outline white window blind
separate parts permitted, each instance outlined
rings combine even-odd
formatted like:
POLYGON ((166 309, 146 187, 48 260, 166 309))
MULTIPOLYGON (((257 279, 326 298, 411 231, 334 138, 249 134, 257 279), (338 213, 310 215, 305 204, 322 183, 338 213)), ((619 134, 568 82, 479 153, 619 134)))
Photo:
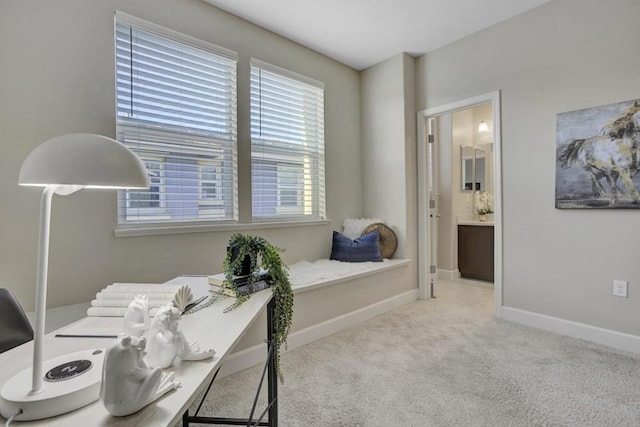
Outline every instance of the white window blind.
POLYGON ((293 219, 322 219, 326 218, 324 162, 324 84, 277 67, 252 59, 251 64, 251 148, 252 170, 252 213, 254 220, 293 219))
POLYGON ((133 150, 147 165, 152 183, 150 189, 141 191, 128 190, 119 192, 119 224, 237 220, 237 203, 236 54, 226 50, 121 13, 117 11, 115 29, 117 121, 117 139, 133 150))

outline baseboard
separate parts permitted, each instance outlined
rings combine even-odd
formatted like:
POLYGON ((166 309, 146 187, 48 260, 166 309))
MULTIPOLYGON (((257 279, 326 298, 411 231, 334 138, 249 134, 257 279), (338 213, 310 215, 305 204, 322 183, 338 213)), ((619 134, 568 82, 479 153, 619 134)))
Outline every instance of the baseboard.
MULTIPOLYGON (((396 308, 414 301, 418 298, 418 290, 416 289, 390 298, 323 322, 299 331, 290 334, 287 341, 289 351, 338 332, 396 308)), ((226 359, 220 372, 220 377, 224 377, 264 362, 266 357, 265 345, 257 345, 232 354, 226 359)))
POLYGON ((501 318, 528 326, 560 334, 582 339, 617 349, 636 353, 640 353, 640 336, 632 335, 563 319, 509 307, 502 307, 500 311, 501 318))
POLYGON ((451 270, 438 269, 437 272, 437 277, 442 279, 449 280, 457 280, 460 276, 459 269, 451 270))

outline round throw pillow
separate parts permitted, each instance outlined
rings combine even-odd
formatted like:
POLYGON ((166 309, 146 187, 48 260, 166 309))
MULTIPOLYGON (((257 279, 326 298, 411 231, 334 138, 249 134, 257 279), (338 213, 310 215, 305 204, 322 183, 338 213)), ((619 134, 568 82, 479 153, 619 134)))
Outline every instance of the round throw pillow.
POLYGON ((383 223, 375 223, 368 226, 363 230, 362 235, 377 231, 379 236, 379 241, 380 251, 383 258, 391 258, 395 252, 397 248, 397 238, 395 234, 392 229, 383 223))

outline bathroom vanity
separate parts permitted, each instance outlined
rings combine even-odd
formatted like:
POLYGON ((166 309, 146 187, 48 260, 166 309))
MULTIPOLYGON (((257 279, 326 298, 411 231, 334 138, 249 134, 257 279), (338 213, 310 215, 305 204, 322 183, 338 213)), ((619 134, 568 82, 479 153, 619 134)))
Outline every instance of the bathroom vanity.
POLYGON ((462 278, 474 279, 492 282, 494 281, 494 226, 493 222, 468 221, 460 221, 458 224, 458 269, 462 278))

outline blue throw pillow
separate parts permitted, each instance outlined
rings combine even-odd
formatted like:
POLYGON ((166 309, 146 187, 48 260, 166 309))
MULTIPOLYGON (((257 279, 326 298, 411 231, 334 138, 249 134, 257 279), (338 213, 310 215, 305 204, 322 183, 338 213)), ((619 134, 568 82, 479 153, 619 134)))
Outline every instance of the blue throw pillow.
POLYGON ((368 261, 381 262, 383 261, 380 251, 377 231, 370 233, 352 240, 348 237, 343 235, 337 231, 333 231, 333 235, 332 250, 330 259, 346 262, 364 262, 368 261))

